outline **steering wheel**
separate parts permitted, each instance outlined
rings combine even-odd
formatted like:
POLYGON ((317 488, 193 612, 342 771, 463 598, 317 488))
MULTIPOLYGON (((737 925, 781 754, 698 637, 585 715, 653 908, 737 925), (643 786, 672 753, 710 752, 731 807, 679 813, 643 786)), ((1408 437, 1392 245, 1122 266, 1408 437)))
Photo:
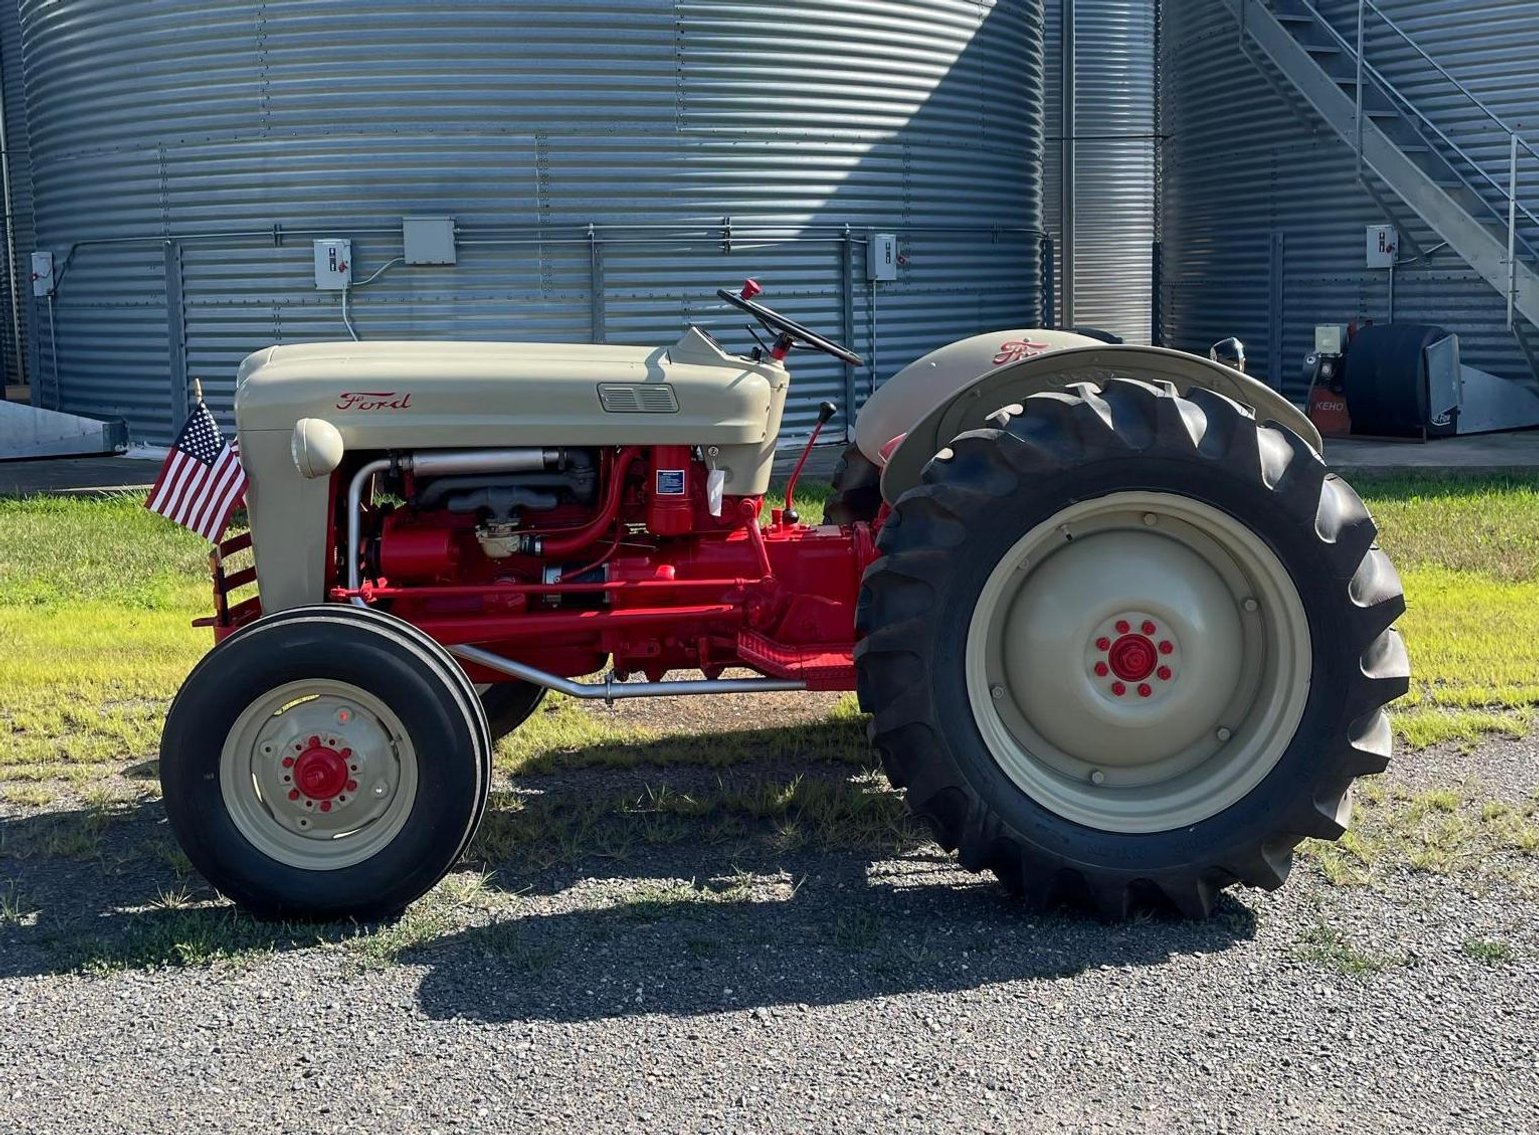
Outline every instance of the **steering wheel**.
POLYGON ((761 290, 754 281, 748 281, 743 294, 737 294, 725 289, 717 290, 718 297, 749 314, 765 327, 778 335, 802 345, 825 353, 851 366, 860 367, 865 364, 861 356, 756 302, 751 297, 761 290))

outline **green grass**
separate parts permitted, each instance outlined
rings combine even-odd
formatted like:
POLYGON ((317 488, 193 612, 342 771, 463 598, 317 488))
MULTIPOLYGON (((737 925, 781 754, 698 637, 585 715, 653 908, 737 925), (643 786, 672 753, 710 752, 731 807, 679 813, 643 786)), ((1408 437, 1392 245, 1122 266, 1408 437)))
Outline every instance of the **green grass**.
MULTIPOLYGON (((57 789, 72 792, 154 756, 163 712, 186 673, 210 645, 209 632, 189 625, 210 608, 204 543, 143 509, 137 496, 104 499, 44 498, 0 501, 0 762, 7 804, 42 806, 57 789)), ((1445 741, 1470 742, 1489 733, 1524 734, 1539 711, 1539 488, 1502 479, 1446 480, 1422 477, 1363 482, 1358 486, 1381 522, 1383 544, 1401 570, 1410 607, 1402 623, 1413 657, 1414 689, 1393 715, 1398 733, 1413 746, 1445 741)), ((852 700, 841 704, 829 721, 720 737, 650 731, 554 698, 549 707, 501 747, 497 762, 507 772, 536 772, 579 765, 622 766, 664 755, 668 761, 722 767, 752 756, 858 762, 865 759, 852 700)), ((804 520, 818 521, 828 486, 807 480, 796 497, 804 520)))
POLYGON ((1323 923, 1317 923, 1302 934, 1295 948, 1295 954, 1299 959, 1351 976, 1362 976, 1378 972, 1392 966, 1406 966, 1414 964, 1415 959, 1410 955, 1386 955, 1360 949, 1350 943, 1340 931, 1323 923))

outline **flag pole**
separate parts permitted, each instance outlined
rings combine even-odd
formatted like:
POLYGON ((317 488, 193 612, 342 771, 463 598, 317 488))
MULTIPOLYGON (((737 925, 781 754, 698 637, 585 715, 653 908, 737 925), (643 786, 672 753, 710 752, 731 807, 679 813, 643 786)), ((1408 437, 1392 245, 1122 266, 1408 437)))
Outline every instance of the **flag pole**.
POLYGON ((193 391, 195 399, 195 404, 201 404, 203 401, 203 393, 200 379, 193 378, 193 391))

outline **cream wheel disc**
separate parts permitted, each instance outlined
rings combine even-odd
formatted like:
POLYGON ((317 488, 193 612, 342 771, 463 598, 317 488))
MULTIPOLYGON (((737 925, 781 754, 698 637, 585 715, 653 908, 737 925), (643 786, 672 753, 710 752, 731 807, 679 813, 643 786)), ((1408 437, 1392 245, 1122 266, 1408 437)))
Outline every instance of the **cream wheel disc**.
POLYGON ((386 848, 404 827, 417 794, 418 768, 415 750, 398 716, 377 697, 347 682, 315 680, 286 683, 257 698, 238 716, 225 741, 220 760, 220 786, 225 806, 236 828, 259 852, 287 866, 305 870, 338 870, 362 863, 386 848))
POLYGON ((983 585, 966 632, 966 681, 973 718, 994 761, 1035 802, 1070 821, 1113 833, 1151 833, 1179 829, 1212 817, 1245 797, 1275 767, 1293 739, 1308 701, 1312 651, 1308 621, 1296 586, 1277 555, 1253 531, 1220 509, 1175 493, 1120 492, 1072 505, 1031 530, 1007 550, 983 585))

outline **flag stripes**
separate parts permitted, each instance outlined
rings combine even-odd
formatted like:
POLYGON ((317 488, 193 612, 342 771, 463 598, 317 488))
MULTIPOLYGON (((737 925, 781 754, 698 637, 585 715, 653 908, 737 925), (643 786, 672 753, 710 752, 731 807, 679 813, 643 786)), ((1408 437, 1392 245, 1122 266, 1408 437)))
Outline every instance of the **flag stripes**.
POLYGON ((189 529, 211 542, 217 542, 231 515, 242 499, 247 482, 240 460, 238 443, 227 442, 209 410, 200 400, 172 447, 146 500, 146 507, 189 529))

